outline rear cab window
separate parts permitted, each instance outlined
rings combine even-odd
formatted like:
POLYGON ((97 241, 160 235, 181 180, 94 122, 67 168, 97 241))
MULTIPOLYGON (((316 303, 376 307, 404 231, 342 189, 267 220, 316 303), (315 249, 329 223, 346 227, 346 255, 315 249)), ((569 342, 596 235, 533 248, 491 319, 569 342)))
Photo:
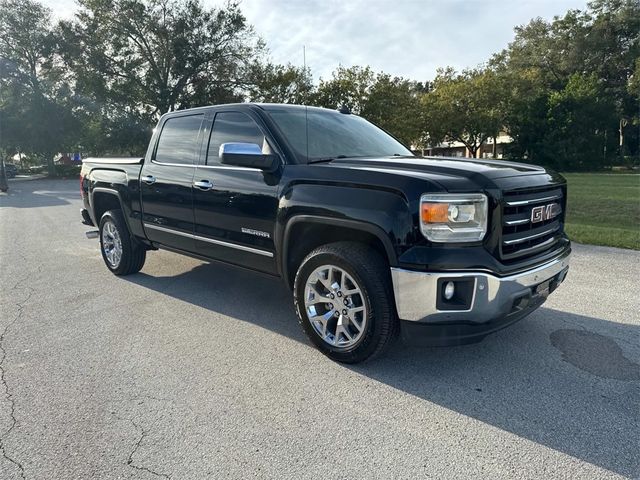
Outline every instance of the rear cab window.
POLYGON ((157 163, 180 165, 195 165, 197 162, 197 156, 199 149, 199 136, 204 114, 198 114, 194 115, 180 116, 168 118, 164 123, 161 130, 153 160, 157 163))

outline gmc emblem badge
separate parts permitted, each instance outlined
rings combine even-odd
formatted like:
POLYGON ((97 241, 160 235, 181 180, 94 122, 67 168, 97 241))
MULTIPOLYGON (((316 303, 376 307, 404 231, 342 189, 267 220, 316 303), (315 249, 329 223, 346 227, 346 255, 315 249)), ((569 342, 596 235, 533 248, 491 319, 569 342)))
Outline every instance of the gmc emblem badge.
POLYGON ((535 223, 545 221, 553 218, 557 216, 560 212, 560 205, 557 203, 552 203, 547 205, 539 206, 532 208, 531 213, 531 223, 535 223))

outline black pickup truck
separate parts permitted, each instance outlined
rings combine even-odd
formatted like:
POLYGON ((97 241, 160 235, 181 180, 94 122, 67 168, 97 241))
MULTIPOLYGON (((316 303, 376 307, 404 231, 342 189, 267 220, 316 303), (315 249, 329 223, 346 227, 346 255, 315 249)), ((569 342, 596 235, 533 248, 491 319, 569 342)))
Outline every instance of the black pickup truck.
POLYGON ((164 114, 155 130, 144 159, 85 159, 81 173, 82 215, 84 224, 98 226, 101 250, 106 266, 117 275, 132 274, 142 269, 147 251, 160 248, 204 259, 225 262, 282 278, 292 290, 299 321, 310 339, 323 353, 340 362, 358 362, 381 353, 399 332, 413 338, 418 334, 435 344, 471 343, 520 319, 541 305, 566 276, 571 249, 563 228, 567 185, 562 177, 537 166, 499 161, 417 156, 384 131, 348 111, 275 104, 231 104, 191 109, 164 114))

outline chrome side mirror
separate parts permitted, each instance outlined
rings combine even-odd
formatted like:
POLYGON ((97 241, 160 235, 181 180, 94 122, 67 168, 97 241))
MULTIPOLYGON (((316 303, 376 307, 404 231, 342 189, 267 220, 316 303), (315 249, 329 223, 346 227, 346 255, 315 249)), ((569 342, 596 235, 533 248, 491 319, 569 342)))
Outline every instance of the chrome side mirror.
POLYGON ((219 152, 219 156, 221 164, 251 168, 255 168, 267 171, 273 171, 278 168, 279 157, 274 154, 264 154, 260 146, 256 144, 248 143, 225 143, 220 146, 219 152))

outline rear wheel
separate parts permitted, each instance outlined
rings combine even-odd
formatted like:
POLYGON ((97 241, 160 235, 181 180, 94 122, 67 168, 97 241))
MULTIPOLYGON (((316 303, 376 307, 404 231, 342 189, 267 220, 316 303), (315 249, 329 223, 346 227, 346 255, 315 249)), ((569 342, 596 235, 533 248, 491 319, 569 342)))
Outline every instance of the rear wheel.
POLYGON ((308 337, 321 351, 334 360, 346 363, 356 363, 375 357, 384 351, 398 333, 398 321, 393 304, 393 296, 388 267, 382 257, 374 250, 365 245, 353 242, 338 242, 317 248, 304 259, 297 273, 294 286, 295 303, 300 322, 308 337))
POLYGON ((104 213, 100 221, 99 229, 100 233, 100 241, 102 257, 107 267, 116 275, 126 275, 138 272, 144 265, 146 258, 146 252, 145 248, 132 238, 123 216, 121 210, 111 210, 104 213))

